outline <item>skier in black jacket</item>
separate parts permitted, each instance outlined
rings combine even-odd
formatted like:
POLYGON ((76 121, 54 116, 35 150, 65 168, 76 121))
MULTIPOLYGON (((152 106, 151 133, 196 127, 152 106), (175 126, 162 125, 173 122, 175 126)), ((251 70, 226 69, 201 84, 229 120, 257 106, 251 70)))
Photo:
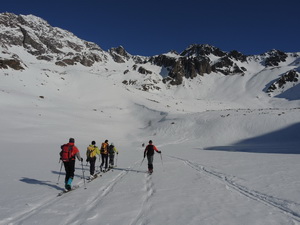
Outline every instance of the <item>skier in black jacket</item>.
POLYGON ((158 150, 155 145, 152 144, 152 140, 150 140, 148 145, 146 147, 144 153, 144 158, 145 158, 147 154, 148 166, 148 172, 151 174, 153 171, 153 161, 154 151, 159 152, 157 153, 161 153, 162 152, 158 150))

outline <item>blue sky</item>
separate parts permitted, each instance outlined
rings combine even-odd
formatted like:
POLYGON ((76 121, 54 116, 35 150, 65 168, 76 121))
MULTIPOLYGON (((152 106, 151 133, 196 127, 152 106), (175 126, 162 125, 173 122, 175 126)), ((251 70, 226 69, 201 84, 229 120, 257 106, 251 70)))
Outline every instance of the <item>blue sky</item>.
POLYGON ((36 0, 7 0, 1 2, 0 12, 9 12, 17 14, 32 14, 46 20, 50 25, 68 30, 82 39, 96 43, 104 50, 122 45, 129 53, 135 55, 151 56, 174 50, 181 52, 191 44, 208 44, 213 45, 225 51, 237 50, 247 55, 260 54, 272 49, 276 49, 288 52, 300 52, 300 0, 250 0, 246 1, 242 0, 149 0, 55 0, 48 1, 36 0))

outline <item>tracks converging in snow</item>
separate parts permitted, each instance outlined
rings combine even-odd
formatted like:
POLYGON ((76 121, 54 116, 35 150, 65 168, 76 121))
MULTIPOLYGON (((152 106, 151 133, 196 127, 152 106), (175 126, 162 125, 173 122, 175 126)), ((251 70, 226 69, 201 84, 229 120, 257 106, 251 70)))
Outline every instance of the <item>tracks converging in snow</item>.
MULTIPOLYGON (((91 195, 91 197, 84 202, 84 207, 79 207, 70 215, 65 215, 65 218, 62 218, 63 224, 83 224, 87 220, 93 219, 88 212, 95 208, 96 208, 100 205, 104 198, 112 192, 114 188, 114 186, 118 184, 130 170, 129 168, 123 170, 111 179, 108 183, 103 186, 101 186, 99 190, 91 195), (86 215, 88 216, 81 216, 86 215)), ((27 221, 31 221, 31 217, 32 218, 39 215, 44 213, 50 209, 48 208, 56 208, 55 206, 66 200, 70 195, 76 194, 79 190, 73 192, 69 194, 58 197, 54 197, 50 198, 30 209, 18 213, 13 216, 0 221, 0 224, 6 224, 10 225, 17 224, 27 224, 27 221)), ((79 181, 77 184, 81 187, 83 187, 83 181, 79 181)))
POLYGON ((237 183, 227 175, 223 173, 215 171, 197 163, 181 158, 173 156, 167 155, 168 157, 182 161, 188 166, 198 172, 216 180, 222 183, 232 190, 236 191, 241 194, 251 199, 262 203, 266 205, 274 208, 278 210, 284 214, 289 216, 296 221, 300 223, 300 213, 292 208, 300 209, 300 204, 290 201, 282 199, 277 198, 273 196, 270 196, 248 188, 244 186, 237 183))
MULTIPOLYGON (((99 224, 99 222, 115 224, 120 224, 120 220, 124 224, 132 225, 143 224, 153 224, 153 216, 160 210, 163 216, 166 220, 171 218, 175 215, 166 216, 168 212, 172 214, 181 210, 175 206, 169 210, 167 208, 157 210, 157 205, 159 205, 164 201, 168 202, 181 191, 181 187, 171 188, 168 182, 164 183, 166 179, 177 180, 178 176, 177 170, 172 173, 168 173, 168 178, 157 173, 153 175, 148 175, 138 167, 140 163, 139 161, 126 168, 116 168, 114 172, 110 172, 88 185, 88 191, 82 188, 61 197, 54 197, 46 199, 30 209, 15 214, 4 220, 0 221, 0 224, 12 225, 21 224, 30 224, 34 221, 43 221, 44 217, 48 218, 57 217, 62 221, 58 224, 99 224), (105 218, 105 215, 112 210, 117 210, 116 214, 112 213, 108 215, 120 215, 113 218, 105 218), (67 211, 59 211, 65 207, 69 207, 67 211), (172 192, 169 196, 165 196, 166 191, 172 192), (124 214, 124 206, 130 209, 126 209, 124 214), (74 196, 76 200, 72 201, 74 196), (130 200, 130 205, 127 204, 130 200)), ((268 208, 286 216, 292 224, 298 224, 300 220, 299 204, 295 202, 282 199, 256 191, 252 188, 239 184, 237 177, 232 176, 200 164, 190 160, 169 155, 163 155, 169 158, 173 162, 166 164, 169 169, 171 166, 181 164, 180 170, 188 174, 191 170, 199 177, 205 178, 206 188, 210 188, 210 185, 216 185, 223 192, 225 186, 225 194, 229 189, 233 195, 239 194, 241 200, 245 197, 252 202, 262 204, 268 208), (207 182, 207 179, 213 182, 207 182)), ((50 219, 44 224, 53 224, 50 219)), ((83 188, 83 180, 78 182, 83 188)), ((202 211, 204 218, 207 213, 202 211)), ((204 196, 199 194, 199 199, 204 196)), ((194 189, 189 189, 190 192, 194 189)))
POLYGON ((130 223, 130 225, 134 225, 139 224, 141 223, 138 223, 149 211, 151 207, 151 205, 149 202, 151 198, 154 194, 156 190, 155 190, 153 181, 152 180, 152 176, 147 174, 145 176, 145 190, 144 190, 146 193, 142 202, 141 208, 140 209, 137 215, 130 223))
POLYGON ((91 220, 96 218, 98 214, 94 213, 93 214, 93 209, 97 209, 98 206, 102 203, 103 199, 113 191, 115 185, 117 185, 119 181, 123 179, 125 175, 129 174, 128 173, 128 170, 123 170, 125 171, 122 171, 116 176, 107 184, 103 187, 97 192, 95 192, 91 199, 84 203, 86 207, 82 208, 78 213, 74 213, 70 219, 69 217, 65 224, 84 224, 86 220, 91 220), (81 215, 85 215, 86 216, 81 216, 81 215), (89 213, 91 214, 93 215, 89 215, 89 213))

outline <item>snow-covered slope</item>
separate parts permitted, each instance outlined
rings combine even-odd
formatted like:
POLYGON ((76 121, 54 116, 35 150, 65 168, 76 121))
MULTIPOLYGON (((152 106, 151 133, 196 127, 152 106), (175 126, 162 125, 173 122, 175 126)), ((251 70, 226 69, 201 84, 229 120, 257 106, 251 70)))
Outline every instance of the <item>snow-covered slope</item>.
MULTIPOLYGON (((298 81, 293 81, 294 87, 285 86, 282 93, 277 89, 273 92, 267 92, 268 87, 289 71, 294 70, 299 73, 299 57, 289 52, 285 60, 274 66, 266 66, 261 63, 269 57, 265 55, 249 57, 243 65, 246 69, 243 75, 225 75, 220 72, 213 72, 186 79, 178 86, 162 82, 168 68, 151 62, 148 58, 128 56, 120 49, 113 51, 124 59, 123 63, 118 62, 116 55, 102 51, 106 59, 87 66, 79 62, 69 65, 56 64, 56 57, 49 61, 38 59, 22 45, 1 45, 1 60, 13 58, 21 61, 22 70, 1 67, 0 78, 0 142, 1 146, 0 175, 1 196, 0 201, 0 224, 173 224, 202 224, 206 225, 217 224, 270 224, 275 225, 300 224, 299 169, 299 141, 300 107, 298 81), (64 173, 59 162, 60 145, 67 142, 73 136, 83 158, 87 147, 93 139, 99 145, 106 139, 115 144, 119 151, 116 169, 85 185, 82 176, 89 176, 89 167, 84 164, 76 163, 74 184, 79 184, 81 188, 62 196, 56 197, 63 187, 64 173), (144 149, 142 143, 146 144, 151 139, 162 152, 161 156, 156 154, 154 160, 154 173, 150 176, 146 174, 147 166, 146 160, 142 163, 144 149), (153 74, 140 73, 139 66, 153 74)), ((214 61, 226 56, 214 49, 214 61)), ((168 57, 184 57, 169 52, 168 57)), ((240 61, 236 60, 236 64, 241 68, 240 61)))

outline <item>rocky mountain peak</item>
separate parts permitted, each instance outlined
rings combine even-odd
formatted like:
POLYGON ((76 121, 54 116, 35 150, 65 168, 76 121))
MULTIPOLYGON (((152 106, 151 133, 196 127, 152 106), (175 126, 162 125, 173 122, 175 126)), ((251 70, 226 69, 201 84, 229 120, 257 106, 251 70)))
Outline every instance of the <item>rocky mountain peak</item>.
POLYGON ((192 44, 194 45, 191 45, 180 54, 181 56, 188 57, 192 56, 195 57, 204 56, 208 56, 211 54, 215 55, 216 56, 221 57, 225 55, 226 53, 222 51, 218 48, 211 45, 205 44, 200 44, 202 45, 196 44, 192 44))
POLYGON ((269 66, 267 67, 274 66, 278 66, 280 62, 285 62, 288 55, 282 51, 273 49, 262 55, 266 57, 265 62, 265 66, 269 66))
POLYGON ((130 55, 127 52, 123 47, 124 46, 120 46, 116 48, 111 48, 109 51, 110 55, 112 56, 114 61, 118 63, 124 63, 130 59, 130 55))
POLYGON ((72 65, 79 63, 85 66, 90 66, 97 62, 105 60, 105 55, 102 49, 98 45, 80 39, 70 32, 50 25, 44 20, 38 17, 31 15, 23 16, 25 15, 17 15, 10 13, 2 13, 0 16, 0 22, 1 32, 0 30, 1 47, 7 49, 11 46, 17 46, 22 47, 29 53, 33 55, 40 60, 52 61, 56 64, 61 66, 72 65))

